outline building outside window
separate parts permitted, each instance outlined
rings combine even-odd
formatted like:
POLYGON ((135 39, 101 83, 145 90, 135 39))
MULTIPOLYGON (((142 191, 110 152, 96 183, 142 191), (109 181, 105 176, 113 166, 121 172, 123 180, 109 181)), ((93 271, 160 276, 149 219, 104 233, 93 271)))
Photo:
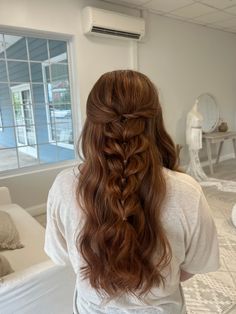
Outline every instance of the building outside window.
POLYGON ((68 55, 68 45, 67 41, 21 36, 15 36, 4 33, 0 34, 0 111, 1 115, 0 132, 0 172, 8 170, 43 164, 55 163, 67 160, 71 160, 75 158, 71 102, 71 83, 69 77, 69 69, 70 61, 68 55))

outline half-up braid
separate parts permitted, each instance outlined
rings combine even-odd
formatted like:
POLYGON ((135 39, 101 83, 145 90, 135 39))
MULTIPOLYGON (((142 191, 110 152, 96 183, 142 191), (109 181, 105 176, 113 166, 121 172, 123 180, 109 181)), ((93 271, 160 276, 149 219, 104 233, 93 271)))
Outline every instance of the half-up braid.
POLYGON ((85 261, 85 265, 80 269, 84 278, 88 278, 92 287, 113 297, 125 293, 133 293, 139 296, 148 291, 154 286, 164 285, 163 269, 169 264, 171 257, 171 250, 161 223, 161 206, 165 197, 166 187, 163 172, 163 167, 177 170, 177 160, 173 142, 165 130, 160 106, 156 89, 146 76, 138 72, 128 71, 116 71, 104 74, 97 82, 90 93, 87 103, 87 119, 81 136, 84 161, 81 165, 79 181, 77 191, 78 201, 84 213, 84 223, 78 239, 78 247, 85 261))

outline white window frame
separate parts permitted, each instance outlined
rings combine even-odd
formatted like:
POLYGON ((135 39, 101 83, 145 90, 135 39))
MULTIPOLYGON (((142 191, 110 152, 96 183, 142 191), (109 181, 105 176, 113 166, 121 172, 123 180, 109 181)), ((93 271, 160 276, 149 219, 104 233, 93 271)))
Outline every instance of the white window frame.
MULTIPOLYGON (((57 146, 69 149, 75 149, 74 144, 65 143, 59 142, 53 139, 52 132, 52 128, 50 116, 50 112, 48 98, 48 88, 47 90, 48 83, 46 77, 46 67, 49 67, 51 63, 55 63, 59 62, 63 60, 67 57, 67 53, 63 53, 59 55, 44 61, 43 63, 42 61, 42 69, 43 79, 44 93, 46 108, 47 125, 48 131, 48 135, 49 141, 51 145, 57 145, 57 146)), ((71 109, 71 114, 72 112, 72 107, 71 109)))
MULTIPOLYGON (((67 43, 68 50, 67 51, 70 86, 71 104, 72 116, 73 130, 74 138, 76 138, 81 134, 83 122, 82 117, 82 112, 80 107, 75 108, 75 104, 79 104, 81 99, 78 88, 78 75, 73 66, 77 64, 77 56, 75 42, 75 36, 70 34, 63 34, 56 32, 52 32, 48 31, 46 32, 35 30, 27 30, 26 28, 16 27, 18 28, 6 27, 1 27, 1 33, 15 36, 28 37, 32 37, 44 39, 49 40, 56 40, 68 42, 67 43)), ((23 168, 19 167, 14 169, 0 172, 0 178, 3 179, 12 178, 19 175, 24 175, 30 173, 41 173, 41 171, 49 171, 53 169, 61 169, 65 167, 74 166, 78 165, 78 156, 76 150, 74 146, 74 151, 75 155, 74 159, 72 159, 61 161, 55 161, 55 163, 37 164, 28 166, 23 168)), ((18 163, 19 165, 19 157, 17 157, 18 163)), ((4 125, 3 130, 4 132, 4 125)))
POLYGON ((0 108, 0 132, 3 132, 3 127, 2 116, 2 112, 0 108))

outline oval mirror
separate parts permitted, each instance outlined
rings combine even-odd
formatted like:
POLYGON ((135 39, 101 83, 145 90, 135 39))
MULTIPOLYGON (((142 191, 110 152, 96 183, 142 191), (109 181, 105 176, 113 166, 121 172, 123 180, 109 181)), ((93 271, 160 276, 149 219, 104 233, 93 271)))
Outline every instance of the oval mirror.
POLYGON ((203 117, 202 131, 205 133, 213 132, 216 128, 219 122, 220 117, 219 108, 213 96, 209 94, 206 93, 201 95, 197 98, 198 102, 198 110, 201 114, 203 117))

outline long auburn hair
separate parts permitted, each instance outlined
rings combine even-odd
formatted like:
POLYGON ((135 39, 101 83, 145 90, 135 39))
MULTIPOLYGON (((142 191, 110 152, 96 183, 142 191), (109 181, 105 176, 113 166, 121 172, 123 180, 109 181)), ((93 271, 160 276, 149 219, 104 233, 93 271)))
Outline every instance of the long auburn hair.
POLYGON ((114 297, 126 293, 132 293, 139 297, 150 290, 154 286, 159 286, 166 283, 161 271, 171 262, 171 249, 161 222, 161 207, 166 194, 166 186, 163 171, 163 167, 175 170, 179 167, 174 144, 165 129, 157 91, 153 84, 144 74, 130 70, 121 70, 106 73, 99 78, 90 92, 87 102, 87 116, 80 140, 83 156, 83 161, 79 168, 80 174, 77 189, 77 200, 84 213, 84 223, 77 240, 77 246, 85 262, 81 270, 82 276, 90 281, 91 286, 101 293, 114 297))

